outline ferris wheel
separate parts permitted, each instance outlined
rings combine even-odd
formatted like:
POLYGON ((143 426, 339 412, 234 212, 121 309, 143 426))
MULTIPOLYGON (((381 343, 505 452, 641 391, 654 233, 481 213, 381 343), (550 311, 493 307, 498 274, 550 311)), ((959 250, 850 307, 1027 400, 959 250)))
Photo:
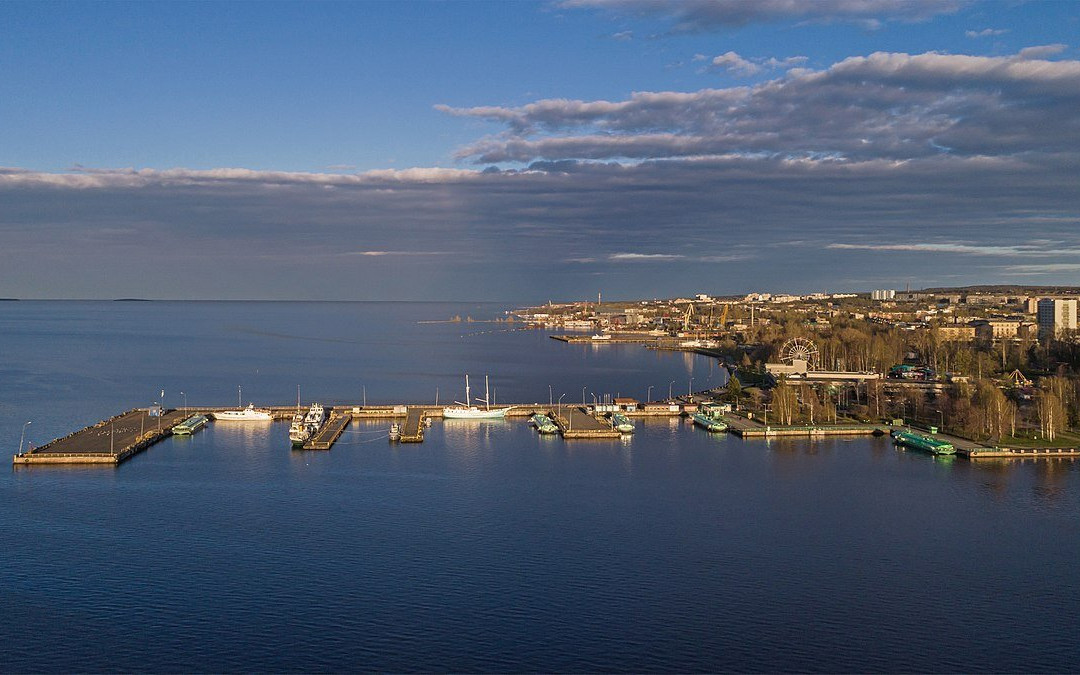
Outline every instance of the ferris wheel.
POLYGON ((802 360, 806 362, 808 369, 813 370, 817 365, 819 354, 817 347, 812 341, 806 338, 796 337, 786 341, 781 348, 779 356, 782 362, 790 365, 796 360, 802 360))

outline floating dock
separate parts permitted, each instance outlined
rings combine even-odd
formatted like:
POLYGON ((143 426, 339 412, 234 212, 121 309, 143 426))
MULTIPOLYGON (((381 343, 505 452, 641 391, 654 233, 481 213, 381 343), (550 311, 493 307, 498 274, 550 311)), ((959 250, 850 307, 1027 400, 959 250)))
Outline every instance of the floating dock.
POLYGON ((791 437, 849 436, 858 435, 884 435, 887 431, 883 425, 867 424, 825 425, 807 425, 793 426, 773 425, 767 426, 758 421, 736 416, 725 417, 728 427, 728 431, 742 438, 791 437))
POLYGON ((608 421, 602 420, 591 414, 583 407, 571 406, 563 406, 561 415, 556 412, 549 411, 549 416, 553 419, 563 438, 568 439, 618 439, 623 435, 612 427, 608 421))
POLYGON ((333 409, 330 413, 330 417, 316 433, 302 446, 304 450, 329 450, 333 444, 341 435, 346 427, 352 419, 351 413, 346 413, 333 409))

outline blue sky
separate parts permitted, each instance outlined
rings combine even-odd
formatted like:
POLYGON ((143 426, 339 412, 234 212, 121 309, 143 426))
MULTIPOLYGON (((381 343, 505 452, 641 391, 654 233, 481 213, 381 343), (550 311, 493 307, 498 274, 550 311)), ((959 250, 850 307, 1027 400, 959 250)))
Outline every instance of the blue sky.
POLYGON ((863 1, 568 0, 563 2, 211 3, 2 3, 0 19, 0 296, 339 299, 485 299, 519 301, 583 297, 657 297, 699 292, 866 290, 873 287, 1005 283, 1080 284, 1080 157, 1080 5, 1065 2, 863 1))

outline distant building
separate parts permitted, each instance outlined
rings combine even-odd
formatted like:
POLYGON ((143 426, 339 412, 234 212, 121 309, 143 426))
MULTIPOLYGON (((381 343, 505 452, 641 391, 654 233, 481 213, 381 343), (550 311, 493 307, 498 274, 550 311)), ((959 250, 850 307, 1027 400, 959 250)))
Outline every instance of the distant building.
POLYGON ((970 341, 975 339, 975 333, 976 329, 974 326, 962 325, 945 325, 936 328, 938 338, 943 341, 970 341))
POLYGON ((987 320, 979 320, 972 323, 975 329, 975 338, 984 342, 990 342, 1002 339, 1010 339, 1018 337, 1022 322, 1018 320, 989 319, 987 320))
POLYGON ((1060 336, 1067 331, 1077 330, 1077 299, 1043 298, 1038 301, 1037 312, 1038 336, 1040 340, 1060 336))
POLYGON ((894 300, 896 296, 896 291, 893 289, 882 289, 880 290, 873 290, 871 293, 871 300, 877 301, 894 300))

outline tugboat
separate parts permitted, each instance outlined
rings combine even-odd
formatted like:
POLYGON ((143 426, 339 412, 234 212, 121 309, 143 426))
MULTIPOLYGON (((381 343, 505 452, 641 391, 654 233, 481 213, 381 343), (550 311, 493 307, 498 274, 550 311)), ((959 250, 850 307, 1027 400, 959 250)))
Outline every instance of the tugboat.
POLYGON ((400 440, 401 432, 399 424, 395 422, 391 426, 389 430, 389 439, 392 443, 400 440))

